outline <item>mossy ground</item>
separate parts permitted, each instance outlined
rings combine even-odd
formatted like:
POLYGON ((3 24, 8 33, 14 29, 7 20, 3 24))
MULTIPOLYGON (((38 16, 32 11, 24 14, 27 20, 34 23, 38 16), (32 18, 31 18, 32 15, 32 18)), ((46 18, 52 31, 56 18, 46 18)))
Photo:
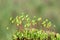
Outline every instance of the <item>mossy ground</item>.
POLYGON ((55 25, 53 25, 53 23, 47 19, 47 18, 43 20, 40 16, 38 19, 35 15, 33 18, 28 17, 30 16, 28 15, 26 15, 22 14, 21 16, 17 16, 17 17, 13 19, 11 16, 10 21, 12 21, 12 25, 13 23, 16 24, 17 28, 17 32, 13 35, 13 40, 60 40, 60 34, 56 33, 55 30, 55 25))
POLYGON ((60 40, 60 34, 53 32, 52 32, 41 30, 31 29, 33 30, 24 30, 23 32, 19 31, 16 32, 13 36, 13 40, 60 40))

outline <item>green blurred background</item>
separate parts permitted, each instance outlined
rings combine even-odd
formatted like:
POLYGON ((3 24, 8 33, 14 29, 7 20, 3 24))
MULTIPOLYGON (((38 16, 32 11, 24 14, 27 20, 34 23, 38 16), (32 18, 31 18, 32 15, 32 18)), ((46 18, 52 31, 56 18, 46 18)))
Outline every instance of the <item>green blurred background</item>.
POLYGON ((0 0, 0 40, 12 40, 12 36, 15 31, 16 31, 16 27, 12 24, 11 25, 9 19, 12 15, 12 17, 16 17, 16 16, 21 14, 23 12, 26 14, 28 14, 33 17, 35 14, 35 16, 39 16, 45 18, 47 18, 53 22, 56 26, 56 32, 60 33, 60 0, 0 0), (8 29, 8 30, 7 31, 7 29, 8 29))

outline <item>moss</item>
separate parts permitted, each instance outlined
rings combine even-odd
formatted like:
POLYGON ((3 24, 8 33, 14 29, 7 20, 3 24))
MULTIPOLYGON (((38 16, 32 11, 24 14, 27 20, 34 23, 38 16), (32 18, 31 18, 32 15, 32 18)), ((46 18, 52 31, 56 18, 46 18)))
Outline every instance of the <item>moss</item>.
POLYGON ((28 16, 30 15, 26 15, 24 14, 21 16, 17 16, 16 18, 12 19, 14 17, 10 18, 11 23, 13 20, 13 24, 17 24, 16 25, 18 28, 17 32, 13 35, 13 40, 60 40, 60 34, 56 33, 50 30, 54 30, 51 28, 55 28, 52 26, 54 26, 51 21, 50 21, 47 19, 43 20, 40 16, 38 19, 35 15, 32 19, 28 16), (37 29, 38 28, 40 29, 37 29))

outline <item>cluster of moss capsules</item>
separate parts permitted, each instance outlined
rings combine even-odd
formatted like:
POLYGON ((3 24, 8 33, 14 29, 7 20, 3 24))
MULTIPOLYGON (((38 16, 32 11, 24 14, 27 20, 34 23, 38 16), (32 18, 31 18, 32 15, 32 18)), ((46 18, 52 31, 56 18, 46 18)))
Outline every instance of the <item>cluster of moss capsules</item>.
POLYGON ((31 17, 33 18, 29 17, 29 15, 22 14, 21 16, 16 16, 15 18, 11 17, 10 16, 10 20, 12 24, 16 24, 17 28, 18 28, 17 32, 13 35, 13 40, 60 40, 60 35, 57 33, 51 31, 55 31, 54 27, 56 26, 52 24, 52 22, 47 19, 44 19, 44 20, 40 17, 37 18, 36 16, 31 17))

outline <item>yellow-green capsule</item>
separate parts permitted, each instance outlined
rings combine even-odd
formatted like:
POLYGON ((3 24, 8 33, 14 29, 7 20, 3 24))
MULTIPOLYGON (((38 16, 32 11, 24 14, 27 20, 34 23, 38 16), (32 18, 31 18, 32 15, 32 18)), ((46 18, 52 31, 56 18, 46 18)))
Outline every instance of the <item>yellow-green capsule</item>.
POLYGON ((36 16, 33 17, 36 18, 36 16))
POLYGON ((47 27, 47 28, 51 27, 51 22, 48 22, 47 27))
POLYGON ((12 20, 12 23, 16 22, 15 21, 15 20, 16 19, 12 20))
POLYGON ((17 24, 19 21, 17 18, 16 20, 17 24))
POLYGON ((12 20, 12 17, 10 17, 10 20, 12 20))
POLYGON ((28 15, 25 16, 28 17, 28 15))
POLYGON ((50 25, 48 26, 51 26, 51 22, 47 23, 50 25))
POLYGON ((25 15, 21 15, 20 18, 23 18, 24 16, 25 15))
POLYGON ((31 26, 30 25, 30 23, 27 23, 27 27, 31 26))
POLYGON ((18 16, 16 16, 16 19, 18 19, 18 16))
POLYGON ((46 24, 43 24, 44 27, 46 27, 46 24))
POLYGON ((39 19, 38 17, 38 21, 42 20, 41 16, 39 19))
POLYGON ((8 30, 10 28, 7 27, 6 29, 8 30))
POLYGON ((44 20, 47 22, 48 20, 49 19, 44 20))
POLYGON ((25 18, 22 18, 22 22, 24 19, 25 18))
POLYGON ((35 21, 36 20, 32 20, 33 24, 35 21))
POLYGON ((25 27, 27 27, 26 23, 24 26, 25 27))
POLYGON ((27 21, 31 20, 29 19, 31 18, 27 18, 27 21))
POLYGON ((22 24, 22 21, 20 20, 19 24, 22 24))
POLYGON ((55 27, 56 27, 56 25, 52 25, 55 27))
POLYGON ((43 21, 42 24, 45 24, 46 22, 47 21, 43 21))
POLYGON ((19 24, 16 25, 19 26, 19 24))

